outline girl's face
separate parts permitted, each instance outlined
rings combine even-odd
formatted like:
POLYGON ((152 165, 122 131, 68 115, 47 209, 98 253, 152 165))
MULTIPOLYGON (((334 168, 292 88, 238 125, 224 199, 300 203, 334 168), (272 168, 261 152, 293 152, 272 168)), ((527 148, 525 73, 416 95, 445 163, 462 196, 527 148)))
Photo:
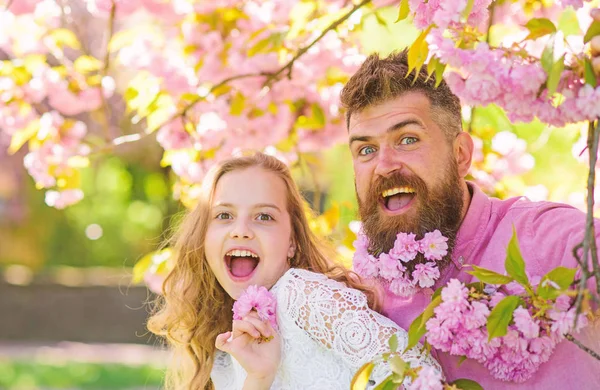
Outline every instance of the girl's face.
POLYGON ((287 191, 284 181, 274 173, 259 167, 252 167, 246 169, 233 171, 225 174, 219 179, 214 194, 209 217, 210 218, 205 241, 206 258, 219 283, 233 299, 238 299, 247 286, 256 284, 270 289, 289 268, 288 258, 294 256, 295 250, 291 235, 291 222, 287 207, 287 191))

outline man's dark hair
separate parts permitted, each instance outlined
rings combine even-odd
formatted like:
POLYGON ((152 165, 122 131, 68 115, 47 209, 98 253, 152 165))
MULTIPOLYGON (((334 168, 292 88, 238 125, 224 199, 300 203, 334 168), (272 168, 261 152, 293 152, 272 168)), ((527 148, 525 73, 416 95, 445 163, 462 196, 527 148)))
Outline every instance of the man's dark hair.
POLYGON ((341 92, 341 102, 346 111, 346 123, 348 129, 351 115, 360 112, 366 108, 375 105, 380 104, 409 92, 421 92, 430 100, 432 118, 445 133, 449 140, 453 140, 462 129, 461 108, 459 99, 443 80, 436 89, 436 79, 434 74, 428 79, 426 68, 422 67, 416 80, 413 84, 415 73, 414 69, 407 78, 408 64, 408 50, 395 52, 383 59, 377 54, 372 54, 364 62, 359 69, 350 79, 341 92))

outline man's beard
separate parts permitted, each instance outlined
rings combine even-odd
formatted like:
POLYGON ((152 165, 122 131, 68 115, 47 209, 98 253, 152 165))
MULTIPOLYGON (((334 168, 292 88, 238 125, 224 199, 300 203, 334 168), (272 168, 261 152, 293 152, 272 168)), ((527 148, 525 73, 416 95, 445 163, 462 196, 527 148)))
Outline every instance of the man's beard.
MULTIPOLYGON (((448 253, 442 260, 437 262, 440 269, 444 269, 450 261, 452 251, 461 219, 463 207, 463 192, 456 162, 453 158, 444 174, 445 180, 435 188, 428 188, 426 183, 418 176, 395 173, 388 177, 379 178, 371 188, 363 202, 358 195, 359 211, 362 222, 362 227, 369 240, 369 252, 377 256, 381 253, 387 253, 393 247, 398 233, 403 232, 416 234, 416 239, 421 239, 425 233, 439 230, 443 236, 448 238, 448 253), (414 210, 410 210, 411 218, 406 215, 386 216, 381 209, 380 202, 382 192, 391 188, 409 186, 416 191, 410 208, 418 207, 414 217, 414 210)), ((416 264, 426 262, 423 254, 419 253, 416 259, 405 265, 411 272, 416 264)))

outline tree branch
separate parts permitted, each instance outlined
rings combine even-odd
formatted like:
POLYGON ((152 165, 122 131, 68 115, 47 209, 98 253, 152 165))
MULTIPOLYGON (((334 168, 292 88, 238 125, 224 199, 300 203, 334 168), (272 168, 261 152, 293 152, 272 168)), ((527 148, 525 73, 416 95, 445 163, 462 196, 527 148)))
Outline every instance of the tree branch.
POLYGON ((600 356, 599 354, 588 347, 584 345, 570 334, 565 334, 565 338, 570 341, 576 345, 581 349, 593 357, 598 360, 600 360, 600 356))
POLYGON ((359 9, 371 2, 371 0, 364 0, 357 4, 351 9, 343 16, 339 19, 330 24, 323 32, 308 45, 300 49, 294 57, 283 67, 276 72, 267 80, 265 84, 268 85, 284 72, 288 69, 288 77, 291 78, 291 73, 292 67, 295 61, 303 55, 329 32, 335 29, 349 18, 359 9))
MULTIPOLYGON (((339 19, 333 22, 316 38, 309 44, 301 49, 281 68, 275 72, 262 72, 242 74, 229 77, 212 86, 208 92, 202 95, 198 95, 195 99, 190 102, 183 108, 157 127, 159 129, 173 121, 179 117, 183 116, 198 103, 204 100, 214 91, 232 81, 253 77, 267 77, 264 86, 268 86, 274 81, 283 73, 288 69, 288 77, 291 77, 291 70, 295 62, 326 35, 330 31, 335 29, 346 20, 355 12, 373 0, 364 0, 356 5, 339 19)), ((116 139, 111 142, 111 145, 107 145, 91 153, 96 154, 111 150, 113 146, 138 141, 151 134, 145 131, 139 133, 127 135, 116 139)))
POLYGON ((8 0, 8 2, 5 7, 5 11, 8 11, 14 0, 8 0))
POLYGON ((589 154, 589 171, 587 185, 587 206, 586 227, 583 245, 583 254, 581 264, 581 278, 579 282, 577 298, 575 305, 577 314, 575 320, 576 321, 581 313, 584 293, 589 277, 596 276, 596 293, 600 295, 600 273, 598 263, 598 257, 596 243, 593 212, 594 206, 595 171, 598 149, 599 134, 600 130, 598 125, 594 126, 594 122, 590 120, 588 128, 587 146, 589 154), (592 270, 590 270, 589 261, 590 254, 592 261, 592 270))

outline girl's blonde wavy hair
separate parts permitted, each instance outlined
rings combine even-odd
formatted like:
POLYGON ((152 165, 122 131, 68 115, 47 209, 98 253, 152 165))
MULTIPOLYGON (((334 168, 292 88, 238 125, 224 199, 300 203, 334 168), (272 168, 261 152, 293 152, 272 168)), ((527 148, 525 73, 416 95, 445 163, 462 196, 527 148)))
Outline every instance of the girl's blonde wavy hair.
POLYGON ((358 276, 335 262, 336 253, 314 235, 309 226, 302 197, 294 182, 287 166, 276 158, 260 153, 225 160, 213 167, 203 182, 200 198, 195 209, 186 215, 175 235, 169 240, 174 248, 174 265, 163 285, 164 296, 159 298, 148 324, 148 330, 166 339, 173 352, 173 361, 166 374, 166 389, 214 389, 210 377, 216 351, 215 342, 217 335, 231 329, 233 300, 218 283, 206 260, 204 242, 208 226, 213 194, 220 178, 230 172, 256 167, 275 173, 284 181, 287 191, 287 206, 292 226, 292 235, 297 249, 290 266, 324 274, 353 288, 364 291, 372 309, 379 310, 376 293, 362 282, 358 276))

